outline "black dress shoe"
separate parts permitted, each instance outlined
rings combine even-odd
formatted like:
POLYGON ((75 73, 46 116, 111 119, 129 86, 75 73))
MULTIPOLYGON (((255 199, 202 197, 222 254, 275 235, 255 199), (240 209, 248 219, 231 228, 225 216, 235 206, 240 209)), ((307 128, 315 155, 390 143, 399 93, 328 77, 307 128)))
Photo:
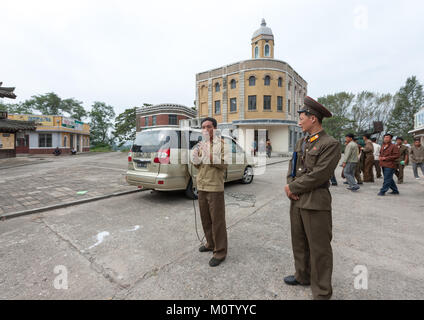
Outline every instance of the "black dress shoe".
POLYGON ((301 283, 297 281, 294 275, 289 275, 291 276, 288 276, 284 278, 284 282, 289 285, 297 285, 308 286, 311 284, 309 283, 301 283))
POLYGON ((397 191, 391 191, 389 194, 399 195, 399 192, 397 191))
POLYGON ((218 266, 221 262, 225 260, 225 258, 223 259, 219 259, 213 258, 209 261, 209 265, 212 267, 218 266))
POLYGON ((202 252, 206 252, 213 251, 213 249, 206 248, 203 244, 200 248, 199 246, 199 251, 202 252))

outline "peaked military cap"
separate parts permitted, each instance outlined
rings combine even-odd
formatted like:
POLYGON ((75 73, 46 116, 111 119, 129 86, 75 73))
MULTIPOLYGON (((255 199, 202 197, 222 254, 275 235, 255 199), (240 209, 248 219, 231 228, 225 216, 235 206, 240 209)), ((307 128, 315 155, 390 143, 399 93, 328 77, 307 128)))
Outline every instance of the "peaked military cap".
POLYGON ((305 112, 316 116, 321 119, 325 117, 332 117, 332 115, 330 111, 326 109, 323 105, 319 103, 307 95, 304 100, 304 107, 302 110, 298 110, 299 115, 300 114, 305 112))

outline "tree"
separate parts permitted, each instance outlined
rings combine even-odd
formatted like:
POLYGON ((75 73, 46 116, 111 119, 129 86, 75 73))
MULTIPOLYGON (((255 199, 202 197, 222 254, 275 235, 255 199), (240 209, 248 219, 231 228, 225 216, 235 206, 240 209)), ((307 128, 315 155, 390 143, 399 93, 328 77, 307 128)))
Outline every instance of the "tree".
POLYGON ((125 142, 134 140, 136 133, 136 107, 135 107, 124 110, 125 111, 117 116, 115 120, 115 124, 114 128, 113 135, 118 141, 118 146, 121 147, 125 142))
POLYGON ((93 145, 97 145, 101 144, 106 145, 110 144, 109 133, 109 129, 111 129, 113 125, 113 121, 115 114, 113 107, 105 104, 104 102, 94 102, 91 111, 89 115, 91 119, 90 126, 90 139, 93 145))
POLYGON ((29 99, 22 103, 22 107, 32 111, 37 111, 45 115, 62 115, 70 117, 81 121, 83 118, 87 117, 87 112, 84 108, 81 101, 79 101, 73 98, 62 99, 55 93, 51 92, 43 95, 37 95, 33 96, 29 99))
POLYGON ((412 135, 407 132, 413 130, 414 122, 414 116, 424 104, 423 86, 419 82, 415 76, 407 78, 405 85, 395 94, 395 106, 389 118, 387 128, 394 136, 401 136, 405 139, 413 139, 412 135))
POLYGON ((354 94, 345 92, 342 92, 331 95, 329 95, 322 97, 318 98, 318 102, 325 106, 334 115, 330 118, 324 118, 323 127, 326 131, 329 134, 339 141, 342 142, 345 135, 350 129, 352 126, 352 122, 349 118, 349 114, 352 102, 355 96, 354 94))
POLYGON ((10 114, 32 114, 33 112, 33 108, 32 110, 31 106, 28 106, 23 103, 1 103, 0 101, 0 110, 4 110, 6 111, 10 114))

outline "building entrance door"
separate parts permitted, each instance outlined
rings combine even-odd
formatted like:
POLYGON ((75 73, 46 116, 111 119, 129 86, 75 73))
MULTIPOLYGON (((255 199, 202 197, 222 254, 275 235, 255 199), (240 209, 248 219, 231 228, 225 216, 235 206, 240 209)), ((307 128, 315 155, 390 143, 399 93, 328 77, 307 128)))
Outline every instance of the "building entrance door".
POLYGON ((23 154, 29 153, 29 135, 27 135, 23 133, 17 133, 16 138, 16 153, 23 154))

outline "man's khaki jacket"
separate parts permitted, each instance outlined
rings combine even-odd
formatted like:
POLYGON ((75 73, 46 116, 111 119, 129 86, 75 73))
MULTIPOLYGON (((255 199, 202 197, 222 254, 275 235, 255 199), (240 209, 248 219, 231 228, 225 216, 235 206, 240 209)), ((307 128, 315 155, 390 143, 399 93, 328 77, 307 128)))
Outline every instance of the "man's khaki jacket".
POLYGON ((227 166, 227 153, 224 146, 224 140, 215 135, 212 142, 208 141, 205 142, 201 141, 195 146, 191 152, 191 160, 193 164, 198 170, 196 181, 197 189, 201 191, 214 192, 223 192, 227 166), (213 155, 212 163, 210 160, 210 154, 213 155))

